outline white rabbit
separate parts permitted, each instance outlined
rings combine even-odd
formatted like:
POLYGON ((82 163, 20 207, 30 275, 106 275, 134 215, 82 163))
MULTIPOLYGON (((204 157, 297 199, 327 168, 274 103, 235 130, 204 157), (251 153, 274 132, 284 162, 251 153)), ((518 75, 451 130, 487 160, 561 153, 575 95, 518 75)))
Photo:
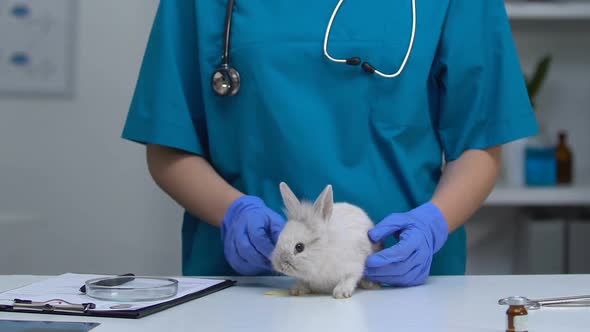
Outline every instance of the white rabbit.
POLYGON ((300 202, 285 182, 280 182, 280 190, 284 203, 287 222, 279 237, 272 258, 273 268, 280 273, 293 277, 297 280, 290 291, 290 295, 302 295, 310 293, 324 293, 332 294, 334 298, 350 298, 357 286, 367 289, 378 288, 378 285, 362 278, 367 256, 381 249, 380 244, 373 244, 368 236, 368 231, 375 226, 366 213, 360 208, 348 203, 333 203, 332 185, 327 185, 314 203, 304 200, 300 202))

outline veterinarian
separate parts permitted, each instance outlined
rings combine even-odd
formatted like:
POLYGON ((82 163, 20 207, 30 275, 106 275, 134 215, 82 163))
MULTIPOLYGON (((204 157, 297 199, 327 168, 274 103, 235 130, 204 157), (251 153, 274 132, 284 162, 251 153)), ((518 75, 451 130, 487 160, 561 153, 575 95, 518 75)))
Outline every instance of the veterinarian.
POLYGON ((122 137, 147 146, 147 165, 156 184, 185 210, 182 231, 182 258, 184 275, 261 275, 273 273, 268 258, 285 223, 279 189, 280 180, 288 183, 298 197, 315 198, 326 185, 332 183, 335 201, 346 201, 364 208, 377 225, 369 234, 373 241, 385 241, 387 248, 367 259, 366 277, 386 285, 407 286, 423 284, 429 275, 458 275, 466 273, 466 234, 464 225, 491 192, 499 172, 502 144, 537 133, 537 124, 528 97, 503 0, 468 0, 288 1, 204 1, 160 1, 122 137))

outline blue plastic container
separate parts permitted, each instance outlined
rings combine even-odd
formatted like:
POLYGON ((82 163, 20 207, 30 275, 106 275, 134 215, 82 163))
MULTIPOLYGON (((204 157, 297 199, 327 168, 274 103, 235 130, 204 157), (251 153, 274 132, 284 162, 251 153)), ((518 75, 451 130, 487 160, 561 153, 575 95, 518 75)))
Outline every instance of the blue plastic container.
POLYGON ((555 148, 551 147, 527 147, 525 150, 525 166, 526 184, 529 186, 555 186, 557 183, 557 173, 555 148))

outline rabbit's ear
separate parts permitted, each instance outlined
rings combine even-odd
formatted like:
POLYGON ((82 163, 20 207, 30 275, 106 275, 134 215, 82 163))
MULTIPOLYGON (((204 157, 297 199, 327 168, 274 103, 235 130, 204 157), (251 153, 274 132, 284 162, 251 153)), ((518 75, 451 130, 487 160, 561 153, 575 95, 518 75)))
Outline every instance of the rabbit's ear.
POLYGON ((280 191, 282 196, 283 202, 288 213, 290 210, 291 212, 295 211, 299 208, 300 204, 300 202, 298 199, 285 182, 281 182, 279 188, 280 186, 280 191))
POLYGON ((314 208, 315 212, 319 214, 326 221, 330 219, 332 214, 333 204, 333 191, 331 185, 327 185, 319 196, 314 203, 314 208))

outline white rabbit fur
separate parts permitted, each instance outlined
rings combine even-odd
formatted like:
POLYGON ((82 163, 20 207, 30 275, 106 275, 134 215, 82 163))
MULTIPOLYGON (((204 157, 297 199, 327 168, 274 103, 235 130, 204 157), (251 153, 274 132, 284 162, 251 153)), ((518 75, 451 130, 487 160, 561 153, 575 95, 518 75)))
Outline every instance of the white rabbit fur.
POLYGON ((332 294, 334 298, 349 298, 358 286, 369 289, 380 286, 362 278, 367 256, 381 249, 380 245, 371 243, 367 232, 375 225, 361 208, 345 202, 333 203, 332 185, 327 185, 313 204, 309 201, 300 201, 285 183, 281 181, 280 190, 285 207, 285 213, 288 220, 278 239, 272 258, 273 269, 281 273, 293 277, 297 280, 290 291, 290 295, 302 295, 310 293, 324 293, 332 294), (296 248, 303 249, 300 253, 296 248))

